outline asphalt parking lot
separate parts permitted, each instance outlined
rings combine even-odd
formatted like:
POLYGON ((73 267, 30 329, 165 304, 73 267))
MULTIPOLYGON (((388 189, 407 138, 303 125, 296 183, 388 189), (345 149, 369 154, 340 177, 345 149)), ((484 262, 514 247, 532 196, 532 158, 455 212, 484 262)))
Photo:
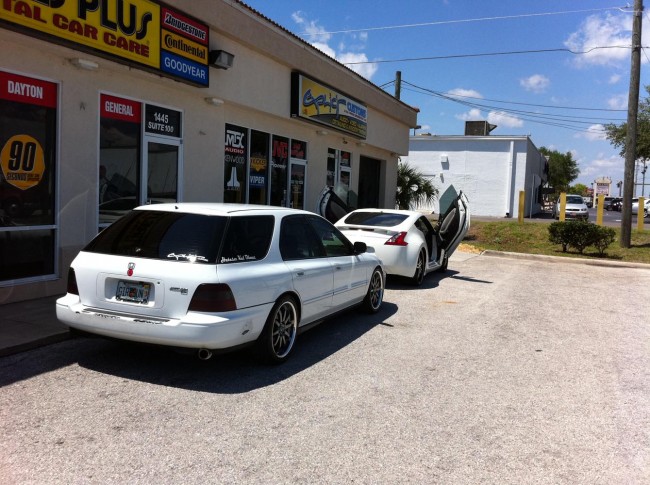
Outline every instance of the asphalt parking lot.
POLYGON ((220 356, 205 362, 164 350, 93 339, 75 339, 0 359, 0 483, 462 483, 609 484, 650 483, 650 298, 650 267, 581 264, 550 258, 520 258, 458 253, 451 259, 448 273, 428 275, 422 288, 413 288, 398 280, 390 280, 382 310, 374 317, 352 311, 300 336, 293 359, 281 366, 260 366, 245 352, 220 356))

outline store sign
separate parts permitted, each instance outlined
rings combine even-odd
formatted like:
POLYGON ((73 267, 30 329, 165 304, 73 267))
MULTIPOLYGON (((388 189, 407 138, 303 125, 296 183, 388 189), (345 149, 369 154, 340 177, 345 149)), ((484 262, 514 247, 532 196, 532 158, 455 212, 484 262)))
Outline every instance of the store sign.
POLYGON ((135 123, 141 123, 141 103, 137 101, 134 101, 105 94, 101 94, 101 117, 104 118, 115 119, 135 123))
POLYGON ((35 31, 50 35, 66 44, 71 43, 91 51, 99 51, 130 64, 137 64, 201 86, 208 86, 208 27, 177 12, 147 0, 3 0, 0 4, 0 20, 19 30, 35 31))
POLYGON ((181 136, 181 112, 175 110, 147 104, 145 107, 145 132, 150 134, 170 136, 180 138, 181 136))
POLYGON ((367 109, 366 105, 327 86, 294 71, 292 78, 291 116, 301 118, 365 139, 367 134, 367 109))
MULTIPOLYGON (((8 138, 0 148, 0 170, 5 181, 17 189, 25 190, 38 186, 43 179, 46 167, 43 147, 34 133, 19 132, 8 138)), ((53 83, 6 72, 0 71, 0 99, 47 108, 57 108, 57 85, 53 83)))

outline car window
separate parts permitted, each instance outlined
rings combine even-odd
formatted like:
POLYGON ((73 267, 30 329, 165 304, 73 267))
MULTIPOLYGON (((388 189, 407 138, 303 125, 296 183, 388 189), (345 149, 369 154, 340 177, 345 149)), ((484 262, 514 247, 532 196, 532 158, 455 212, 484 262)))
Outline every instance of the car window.
POLYGON ((566 198, 566 202, 568 203, 575 204, 583 204, 584 202, 582 198, 583 197, 575 196, 569 196, 566 198))
POLYGON ((427 219, 423 216, 423 217, 418 218, 414 225, 418 229, 426 236, 427 235, 433 231, 433 229, 431 225, 427 219))
POLYGON ((304 216, 291 216, 283 218, 280 233, 280 250, 283 260, 287 261, 322 257, 326 256, 325 248, 322 245, 315 232, 304 216))
POLYGON ((239 217, 231 217, 227 226, 222 248, 221 253, 218 258, 219 264, 236 263, 260 260, 265 258, 269 250, 274 228, 274 216, 241 216, 239 217))
POLYGON ((215 263, 217 251, 220 245, 227 218, 223 217, 171 212, 142 210, 130 212, 97 235, 84 249, 84 251, 116 255, 200 263, 215 263))
POLYGON ((352 245, 339 230, 326 220, 316 217, 308 217, 309 221, 315 230, 328 256, 331 257, 352 255, 355 253, 352 245))
POLYGON ((347 216, 343 222, 346 224, 363 225, 381 227, 391 227, 396 226, 403 222, 408 216, 404 214, 387 213, 379 211, 357 211, 359 212, 354 212, 347 216))

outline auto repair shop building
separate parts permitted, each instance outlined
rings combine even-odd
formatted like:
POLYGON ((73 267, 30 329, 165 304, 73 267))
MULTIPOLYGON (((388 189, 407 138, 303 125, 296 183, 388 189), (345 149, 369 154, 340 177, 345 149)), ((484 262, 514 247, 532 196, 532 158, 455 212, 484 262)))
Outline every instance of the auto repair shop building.
POLYGON ((416 126, 416 111, 238 0, 211 0, 154 2, 148 0, 62 1, 14 1, 0 3, 0 304, 64 293, 68 266, 76 253, 104 227, 135 205, 168 201, 236 202, 296 207, 316 212, 320 192, 328 185, 354 207, 394 207, 398 156, 408 153, 409 129, 416 126))

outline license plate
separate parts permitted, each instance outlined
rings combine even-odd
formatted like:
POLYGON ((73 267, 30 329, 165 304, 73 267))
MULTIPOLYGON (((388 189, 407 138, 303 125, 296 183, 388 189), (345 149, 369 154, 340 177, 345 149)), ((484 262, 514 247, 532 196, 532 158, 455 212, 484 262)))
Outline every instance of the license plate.
POLYGON ((148 304, 150 289, 151 285, 148 283, 125 281, 119 281, 117 286, 116 295, 117 300, 137 303, 142 304, 148 304))

